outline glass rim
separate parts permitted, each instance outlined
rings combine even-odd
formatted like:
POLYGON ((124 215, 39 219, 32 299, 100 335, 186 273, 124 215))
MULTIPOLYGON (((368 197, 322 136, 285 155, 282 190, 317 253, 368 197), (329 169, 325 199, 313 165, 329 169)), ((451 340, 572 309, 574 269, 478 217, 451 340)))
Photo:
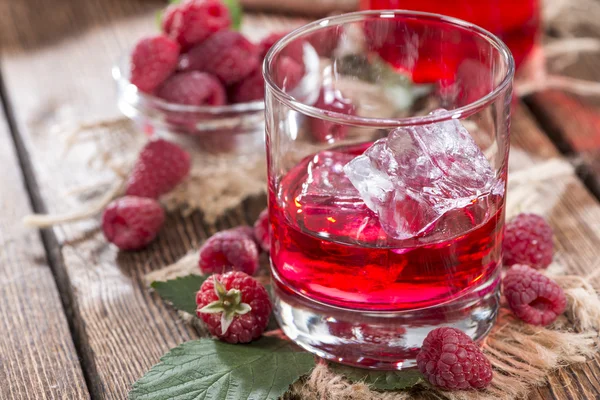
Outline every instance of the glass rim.
POLYGON ((229 113, 236 113, 264 111, 264 99, 247 102, 222 105, 220 106, 199 106, 182 104, 169 102, 151 94, 144 93, 136 88, 130 81, 126 72, 129 67, 129 55, 132 51, 128 51, 112 66, 112 78, 120 85, 124 85, 130 90, 135 91, 137 96, 145 102, 157 106, 161 111, 165 111, 183 113, 199 113, 217 115, 229 113))
POLYGON ((511 86, 515 71, 514 59, 511 52, 505 43, 492 33, 472 23, 456 18, 434 13, 404 10, 371 10, 348 13, 324 18, 307 24, 292 31, 275 43, 267 53, 262 66, 265 83, 270 92, 280 101, 292 109, 308 116, 343 124, 364 127, 390 128, 404 126, 422 125, 467 117, 481 110, 497 99, 505 90, 511 86), (321 109, 301 102, 282 90, 275 82, 269 70, 274 58, 293 41, 306 35, 327 27, 338 26, 349 23, 362 21, 367 16, 378 16, 383 19, 387 19, 390 15, 437 21, 446 23, 463 28, 480 36, 493 46, 503 58, 507 66, 507 71, 501 82, 485 95, 461 107, 451 110, 447 110, 435 115, 418 116, 399 118, 372 118, 345 114, 321 109))

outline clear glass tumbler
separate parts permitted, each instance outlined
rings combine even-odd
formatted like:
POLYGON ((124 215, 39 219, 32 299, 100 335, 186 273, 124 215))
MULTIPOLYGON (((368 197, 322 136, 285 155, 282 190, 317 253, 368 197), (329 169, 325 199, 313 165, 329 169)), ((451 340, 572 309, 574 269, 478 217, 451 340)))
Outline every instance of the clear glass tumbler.
POLYGON ((441 326, 454 326, 479 341, 490 331, 497 313, 509 141, 510 107, 514 62, 507 47, 491 33, 464 21, 433 14, 402 11, 370 11, 343 15, 314 22, 289 34, 272 48, 264 63, 272 278, 274 282, 276 316, 285 333, 298 344, 324 358, 351 365, 380 369, 399 369, 411 366, 428 331, 441 326), (385 41, 396 56, 397 63, 390 63, 379 55, 380 44, 385 41))

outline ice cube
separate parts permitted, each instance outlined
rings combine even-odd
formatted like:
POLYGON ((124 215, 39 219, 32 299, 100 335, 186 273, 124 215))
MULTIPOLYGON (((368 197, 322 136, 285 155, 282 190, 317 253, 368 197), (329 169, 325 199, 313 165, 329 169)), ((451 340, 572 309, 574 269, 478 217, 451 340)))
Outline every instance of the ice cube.
POLYGON ((387 236, 380 226, 376 215, 369 210, 361 198, 359 193, 345 174, 342 168, 355 157, 357 153, 352 154, 341 151, 323 151, 316 154, 304 165, 300 165, 302 176, 294 201, 300 212, 297 216, 300 225, 317 236, 330 238, 337 240, 374 244, 381 240, 385 240, 387 236))
POLYGON ((346 164, 354 158, 354 155, 331 151, 323 151, 314 155, 308 163, 306 168, 307 178, 302 184, 300 197, 316 196, 346 198, 348 197, 359 198, 358 192, 345 174, 343 169, 346 164))
MULTIPOLYGON (((360 194, 363 201, 378 217, 382 227, 392 238, 403 240, 426 234, 442 216, 453 210, 459 210, 477 203, 479 198, 500 187, 490 164, 467 130, 456 119, 427 125, 407 127, 394 130, 385 138, 378 140, 361 155, 355 158, 344 167, 344 172, 360 194)), ((431 114, 436 114, 444 110, 436 110, 431 114)))

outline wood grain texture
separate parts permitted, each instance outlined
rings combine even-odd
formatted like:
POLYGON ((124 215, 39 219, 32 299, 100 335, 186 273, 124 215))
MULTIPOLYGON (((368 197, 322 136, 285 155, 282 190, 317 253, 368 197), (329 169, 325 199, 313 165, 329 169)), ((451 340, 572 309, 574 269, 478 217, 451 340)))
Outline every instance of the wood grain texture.
MULTIPOLYGON (((127 51, 139 36, 156 33, 154 14, 163 2, 108 0, 72 1, 72 14, 96 16, 92 19, 68 20, 71 31, 49 41, 45 27, 36 32, 34 26, 27 23, 27 14, 12 13, 23 18, 2 20, 1 25, 9 24, 17 41, 9 43, 2 50, 1 65, 20 137, 21 150, 29 156, 28 177, 37 190, 32 196, 38 200, 38 209, 53 212, 65 212, 81 206, 80 198, 66 193, 71 189, 113 178, 111 174, 81 168, 96 151, 93 145, 79 145, 65 156, 65 133, 73 124, 117 115, 115 91, 110 72, 113 63, 127 51)), ((105 241, 96 220, 56 228, 50 232, 50 238, 56 245, 51 256, 57 266, 60 289, 71 297, 76 340, 82 350, 83 364, 89 377, 90 390, 95 398, 125 399, 131 384, 140 377, 169 349, 196 336, 194 330, 181 322, 173 311, 154 293, 149 292, 142 279, 146 273, 174 262, 217 230, 253 220, 264 207, 265 198, 249 200, 213 227, 205 226, 199 212, 187 218, 171 215, 157 241, 142 253, 120 253, 105 241)), ((57 16, 53 2, 30 2, 36 13, 47 15, 50 25, 61 23, 51 19, 57 16)), ((259 36, 268 32, 258 18, 254 30, 259 36)), ((12 1, 8 7, 22 7, 12 1)), ((98 190, 105 190, 105 186, 99 185, 98 190)))
MULTIPOLYGON (((545 130, 562 152, 571 156, 578 167, 578 173, 598 198, 600 198, 600 97, 582 97, 555 90, 547 90, 529 97, 526 101, 545 130)), ((568 76, 595 82, 600 81, 600 70, 598 66, 600 55, 595 54, 580 56, 578 61, 559 73, 568 76)))
MULTIPOLYGON (((43 27, 38 31, 23 20, 14 18, 15 11, 12 19, 1 21, 15 31, 2 55, 1 67, 7 83, 7 90, 19 129, 22 150, 31 156, 29 179, 37 189, 35 195, 42 207, 52 212, 64 212, 80 205, 80 200, 65 193, 75 187, 110 179, 110 174, 79 167, 96 151, 92 145, 81 145, 67 155, 63 156, 64 142, 60 128, 74 123, 117 115, 114 92, 109 72, 111 65, 139 36, 153 32, 154 12, 159 3, 146 1, 92 0, 83 2, 72 0, 73 13, 89 16, 81 20, 69 19, 60 36, 49 40, 43 27)), ((145 289, 142 278, 146 273, 176 260, 190 249, 195 248, 215 230, 253 220, 264 205, 262 198, 250 200, 220 220, 216 226, 206 226, 198 212, 186 218, 172 214, 157 241, 145 251, 134 253, 120 253, 106 243, 98 229, 98 220, 92 220, 53 229, 51 235, 57 243, 56 261, 61 289, 71 294, 75 332, 78 342, 85 351, 83 361, 90 377, 92 395, 98 398, 125 399, 131 383, 141 376, 167 349, 196 336, 159 298, 145 289)), ((584 274, 591 271, 600 253, 600 207, 575 177, 557 183, 556 203, 551 214, 559 250, 566 255, 565 261, 570 271, 584 274)), ((515 112, 513 132, 513 158, 517 167, 526 167, 559 154, 522 107, 515 112)), ((594 398, 584 397, 597 392, 599 371, 597 360, 583 366, 564 370, 550 379, 551 384, 531 396, 540 399, 594 398)), ((253 16, 246 19, 244 28, 258 37, 270 30, 282 30, 302 23, 301 19, 253 16)), ((52 6, 46 2, 36 2, 37 12, 53 18, 52 6)))
POLYGON ((39 232, 23 227, 20 219, 32 211, 11 136, 3 113, 0 113, 0 160, 2 167, 0 178, 0 210, 0 272, 0 389, 0 399, 87 399, 89 395, 54 278, 47 261, 39 232))

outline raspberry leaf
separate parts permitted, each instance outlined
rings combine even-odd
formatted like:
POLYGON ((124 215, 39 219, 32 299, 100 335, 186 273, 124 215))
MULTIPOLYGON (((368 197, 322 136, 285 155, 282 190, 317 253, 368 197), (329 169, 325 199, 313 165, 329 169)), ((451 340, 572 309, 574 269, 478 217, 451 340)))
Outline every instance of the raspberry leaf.
POLYGON ((363 382, 367 384, 374 390, 385 391, 407 389, 425 381, 422 374, 417 369, 411 369, 400 371, 379 371, 360 369, 333 363, 329 363, 329 367, 332 371, 345 376, 350 382, 363 382))
POLYGON ((232 25, 232 30, 239 30, 241 26, 242 21, 243 11, 241 6, 238 0, 223 0, 223 2, 228 9, 231 17, 232 25))
POLYGON ((177 399, 184 400, 201 399, 222 400, 230 399, 243 400, 276 400, 286 392, 290 385, 303 375, 309 373, 315 366, 314 356, 302 350, 290 342, 276 337, 264 337, 247 345, 230 344, 205 338, 185 343, 173 349, 161 358, 161 362, 153 367, 139 380, 134 384, 129 396, 129 400, 150 400, 177 399))
POLYGON ((187 276, 177 278, 172 280, 164 281, 156 281, 151 284, 151 287, 166 301, 172 304, 174 308, 195 315, 197 307, 195 297, 202 284, 207 278, 207 276, 196 275, 192 274, 187 276))

